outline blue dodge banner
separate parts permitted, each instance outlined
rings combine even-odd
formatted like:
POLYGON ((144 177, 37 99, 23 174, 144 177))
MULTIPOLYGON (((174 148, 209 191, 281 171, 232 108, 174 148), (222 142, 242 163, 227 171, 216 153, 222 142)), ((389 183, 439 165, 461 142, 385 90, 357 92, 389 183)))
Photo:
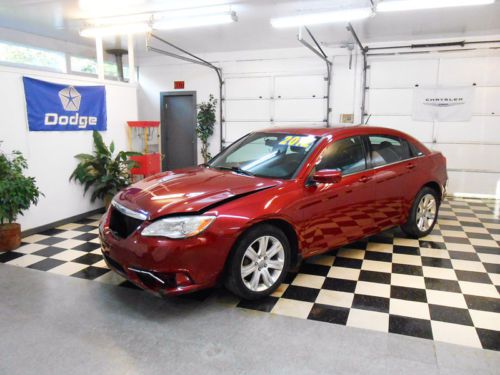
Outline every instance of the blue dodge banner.
POLYGON ((69 131, 92 130, 106 130, 107 125, 106 104, 106 95, 104 86, 76 86, 56 84, 26 77, 23 77, 24 88, 27 106, 28 121, 30 131, 69 131))

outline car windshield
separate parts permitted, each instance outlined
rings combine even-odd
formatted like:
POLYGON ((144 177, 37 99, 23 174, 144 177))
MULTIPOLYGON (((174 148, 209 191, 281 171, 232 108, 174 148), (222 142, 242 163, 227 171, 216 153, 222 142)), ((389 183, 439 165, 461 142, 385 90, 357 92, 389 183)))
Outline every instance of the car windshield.
POLYGON ((208 163, 208 167, 212 168, 233 170, 238 173, 263 177, 286 179, 292 178, 295 173, 317 142, 318 137, 307 135, 301 135, 282 133, 252 133, 231 145, 208 163))

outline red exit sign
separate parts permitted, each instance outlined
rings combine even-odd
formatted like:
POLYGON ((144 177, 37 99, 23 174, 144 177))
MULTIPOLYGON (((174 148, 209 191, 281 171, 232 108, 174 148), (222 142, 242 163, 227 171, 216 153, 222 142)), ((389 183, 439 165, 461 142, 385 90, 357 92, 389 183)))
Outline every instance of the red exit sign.
POLYGON ((185 85, 185 82, 183 81, 174 81, 174 89, 184 89, 185 85))

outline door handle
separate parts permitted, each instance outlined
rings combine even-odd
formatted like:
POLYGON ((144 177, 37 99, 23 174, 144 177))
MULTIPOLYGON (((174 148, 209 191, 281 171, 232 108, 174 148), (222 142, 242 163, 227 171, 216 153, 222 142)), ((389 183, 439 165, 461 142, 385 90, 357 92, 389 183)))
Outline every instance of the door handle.
POLYGON ((416 166, 416 165, 412 163, 410 163, 406 165, 406 167, 407 169, 411 170, 417 167, 416 166))
POLYGON ((368 182, 371 178, 367 176, 363 176, 359 178, 358 181, 362 183, 364 183, 368 182))

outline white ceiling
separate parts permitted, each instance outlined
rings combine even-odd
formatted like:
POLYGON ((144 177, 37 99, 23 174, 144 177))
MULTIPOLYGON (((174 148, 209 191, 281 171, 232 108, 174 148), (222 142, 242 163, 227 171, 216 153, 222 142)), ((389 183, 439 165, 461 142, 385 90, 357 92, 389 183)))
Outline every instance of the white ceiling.
MULTIPOLYGON (((296 29, 273 29, 268 20, 273 17, 292 15, 315 10, 350 7, 363 7, 369 5, 369 0, 226 0, 211 0, 211 4, 231 4, 238 16, 239 22, 226 25, 156 32, 172 42, 180 45, 195 53, 297 47, 296 29)), ((363 43, 387 41, 400 41, 439 38, 460 38, 475 36, 500 34, 500 0, 493 5, 377 14, 372 18, 353 23, 363 43)), ((80 10, 77 0, 0 0, 0 26, 76 43, 92 45, 94 40, 81 38, 78 34, 82 19, 91 15, 80 10)), ((344 24, 336 24, 311 27, 318 40, 327 45, 338 45, 351 40, 344 24)), ((196 0, 146 0, 136 9, 121 8, 113 13, 126 14, 132 12, 159 9, 164 9, 174 4, 188 4, 196 0)), ((142 37, 136 36, 137 44, 142 46, 142 37)), ((114 44, 114 40, 109 40, 107 46, 114 44)))

